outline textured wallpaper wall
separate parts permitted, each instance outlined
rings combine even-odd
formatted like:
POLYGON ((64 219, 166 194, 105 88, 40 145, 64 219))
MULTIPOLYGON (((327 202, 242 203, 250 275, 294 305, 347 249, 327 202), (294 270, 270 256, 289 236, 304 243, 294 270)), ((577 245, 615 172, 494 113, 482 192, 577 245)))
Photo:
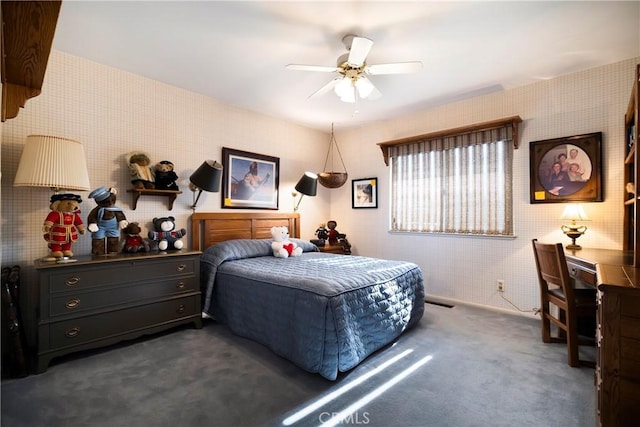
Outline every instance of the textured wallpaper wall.
POLYGON ((587 232, 578 242, 585 247, 622 249, 623 158, 624 154, 623 122, 630 95, 635 67, 640 58, 629 60, 525 86, 492 93, 446 105, 426 109, 411 115, 379 123, 373 123, 339 136, 344 145, 343 153, 349 159, 353 178, 379 177, 380 206, 377 210, 349 211, 351 191, 334 192, 332 196, 331 213, 340 222, 340 230, 348 233, 356 251, 369 255, 413 260, 423 267, 427 280, 427 293, 439 297, 510 310, 517 310, 496 292, 496 280, 504 279, 506 287, 505 296, 522 309, 529 310, 539 306, 539 295, 530 239, 537 238, 543 241, 570 243, 560 230, 563 204, 529 204, 529 144, 533 141, 597 132, 603 132, 603 170, 604 202, 583 204, 590 219, 587 232), (388 214, 389 170, 384 164, 380 150, 376 143, 508 117, 518 115, 524 120, 520 126, 520 148, 514 151, 514 215, 515 239, 480 238, 447 236, 390 234, 380 230, 388 230, 388 214))
MULTIPOLYGON (((334 218, 340 232, 347 234, 355 254, 415 261, 425 270, 427 293, 443 298, 515 311, 495 290, 497 279, 505 280, 507 298, 526 311, 539 305, 530 239, 568 242, 560 230, 562 204, 529 205, 529 141, 603 131, 603 152, 604 202, 584 205, 590 219, 588 232, 578 241, 584 246, 620 249, 622 244, 622 201, 623 117, 628 102, 634 67, 640 58, 630 60, 525 86, 479 96, 446 105, 420 109, 416 113, 384 122, 371 122, 347 132, 336 128, 336 136, 350 176, 348 184, 332 191, 319 187, 318 197, 305 199, 300 207, 303 238, 311 238, 318 224, 334 218), (514 207, 516 239, 497 239, 388 233, 388 170, 376 143, 516 115, 524 119, 520 127, 520 148, 514 152, 514 207), (378 209, 351 209, 351 179, 379 178, 378 209)), ((120 190, 119 203, 129 219, 148 227, 152 217, 172 214, 180 227, 188 228, 192 195, 187 186, 189 174, 206 158, 220 160, 223 146, 280 157, 280 210, 292 211, 291 190, 304 170, 320 170, 330 135, 220 103, 213 99, 56 51, 52 52, 42 95, 27 102, 26 108, 2 126, 2 264, 23 263, 27 280, 34 278, 31 261, 48 253, 40 230, 48 209, 50 193, 47 189, 13 188, 12 183, 26 135, 42 133, 77 139, 85 144, 92 186, 115 186, 120 190), (153 161, 168 159, 175 163, 182 192, 169 212, 164 198, 140 198, 137 210, 133 211, 124 155, 135 148, 150 152, 153 161)), ((204 193, 198 211, 220 211, 220 195, 204 193)), ((77 254, 89 254, 90 238, 85 235, 73 249, 77 254)), ((83 219, 95 205, 84 192, 83 219)))
MULTIPOLYGON (((280 158, 280 210, 293 211, 291 190, 304 171, 321 168, 328 144, 328 134, 227 105, 210 98, 54 50, 51 55, 41 95, 28 101, 17 117, 4 122, 2 129, 2 226, 2 265, 20 264, 23 268, 24 283, 32 288, 35 278, 32 261, 49 253, 41 229, 49 208, 50 190, 26 187, 14 188, 13 181, 25 139, 29 134, 46 134, 74 139, 84 143, 92 188, 104 185, 119 189, 118 206, 124 209, 127 219, 142 224, 144 236, 150 228, 153 217, 173 215, 179 228, 188 228, 193 194, 188 188, 188 177, 206 158, 221 161, 221 147, 228 147, 280 158), (170 160, 174 163, 179 179, 178 184, 183 193, 179 195, 172 210, 168 210, 167 199, 155 196, 141 197, 136 210, 132 210, 132 195, 125 191, 131 188, 125 155, 132 150, 143 150, 149 153, 152 161, 170 160)), ((311 238, 318 223, 329 215, 329 193, 320 189, 316 198, 306 198, 300 207, 307 238, 311 238)), ((197 211, 220 211, 220 193, 202 193, 197 211)), ((74 254, 90 254, 90 235, 86 234, 73 246, 74 254)), ((86 191, 81 193, 83 222, 95 204, 86 191)), ((69 167, 74 167, 73 159, 69 159, 69 167)))

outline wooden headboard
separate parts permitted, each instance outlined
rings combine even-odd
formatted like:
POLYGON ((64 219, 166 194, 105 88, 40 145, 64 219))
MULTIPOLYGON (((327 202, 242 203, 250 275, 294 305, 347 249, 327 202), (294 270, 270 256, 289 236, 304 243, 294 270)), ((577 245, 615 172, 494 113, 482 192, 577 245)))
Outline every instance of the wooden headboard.
POLYGON ((209 213, 194 213, 191 217, 192 246, 194 250, 203 250, 212 245, 223 241, 235 239, 256 239, 271 238, 271 226, 287 226, 291 237, 300 238, 300 217, 298 213, 263 212, 259 213, 248 212, 238 213, 225 213, 211 212, 209 213))

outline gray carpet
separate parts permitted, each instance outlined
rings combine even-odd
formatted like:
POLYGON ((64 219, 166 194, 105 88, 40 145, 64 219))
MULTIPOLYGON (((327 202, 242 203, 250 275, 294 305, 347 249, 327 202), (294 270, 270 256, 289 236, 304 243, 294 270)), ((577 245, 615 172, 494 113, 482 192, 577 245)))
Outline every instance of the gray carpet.
MULTIPOLYGON (((252 426, 317 425, 330 420, 331 415, 360 402, 343 421, 335 420, 336 425, 409 426, 595 426, 594 369, 568 367, 566 345, 541 343, 538 320, 461 305, 451 309, 427 303, 425 316, 417 327, 407 332, 392 345, 374 354, 353 370, 330 382, 315 374, 309 374, 257 344, 235 336, 223 325, 207 320, 203 329, 180 328, 173 331, 101 350, 85 352, 54 360, 48 372, 20 379, 4 380, 1 385, 2 426, 252 426)), ((581 356, 594 359, 595 350, 587 348, 581 356)))

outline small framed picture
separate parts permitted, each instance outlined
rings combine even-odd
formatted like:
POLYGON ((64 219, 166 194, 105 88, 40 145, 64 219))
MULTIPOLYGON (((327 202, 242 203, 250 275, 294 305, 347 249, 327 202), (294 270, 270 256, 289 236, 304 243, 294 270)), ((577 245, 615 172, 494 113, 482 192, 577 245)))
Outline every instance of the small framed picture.
POLYGON ((278 209, 279 165, 279 158, 261 154, 254 153, 223 147, 222 151, 223 159, 223 188, 222 195, 223 199, 222 208, 271 209, 278 209))
POLYGON ((352 180, 352 209, 363 208, 378 208, 377 191, 377 178, 366 178, 362 179, 352 180))
POLYGON ((530 203, 603 202, 601 153, 602 133, 595 133, 530 142, 530 203))

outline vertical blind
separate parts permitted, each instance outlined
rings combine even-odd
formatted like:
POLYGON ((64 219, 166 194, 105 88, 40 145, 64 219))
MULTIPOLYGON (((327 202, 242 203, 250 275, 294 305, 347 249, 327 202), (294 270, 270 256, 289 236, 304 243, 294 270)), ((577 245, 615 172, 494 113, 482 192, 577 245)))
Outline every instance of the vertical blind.
POLYGON ((512 236, 513 232, 512 215, 512 189, 513 129, 511 125, 498 128, 477 131, 460 135, 422 140, 407 144, 388 146, 391 171, 391 230, 402 231, 512 236))

